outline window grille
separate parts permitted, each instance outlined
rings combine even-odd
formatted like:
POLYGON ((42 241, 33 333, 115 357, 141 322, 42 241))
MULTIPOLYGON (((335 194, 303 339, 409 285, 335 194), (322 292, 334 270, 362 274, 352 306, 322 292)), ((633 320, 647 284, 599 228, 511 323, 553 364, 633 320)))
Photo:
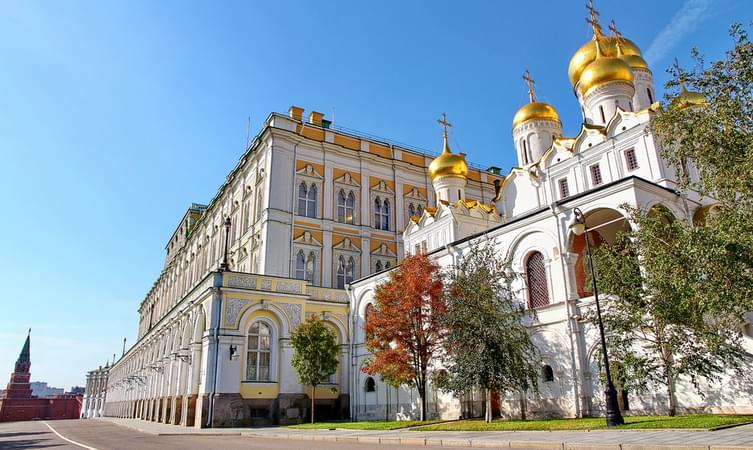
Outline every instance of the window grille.
POLYGON ((532 309, 548 305, 550 303, 546 271, 543 255, 539 252, 534 252, 528 258, 526 264, 526 275, 528 288, 529 306, 532 309))
POLYGON ((632 171, 638 168, 638 164, 636 155, 635 150, 631 148, 625 151, 624 154, 626 165, 628 171, 632 171))
POLYGON ((560 198, 565 198, 569 196, 570 195, 569 191, 569 187, 567 178, 563 178, 558 181, 559 190, 560 196, 560 198))
POLYGON ((601 172, 599 164, 595 164, 590 167, 590 168, 592 184, 593 186, 597 186, 603 183, 602 178, 601 172))

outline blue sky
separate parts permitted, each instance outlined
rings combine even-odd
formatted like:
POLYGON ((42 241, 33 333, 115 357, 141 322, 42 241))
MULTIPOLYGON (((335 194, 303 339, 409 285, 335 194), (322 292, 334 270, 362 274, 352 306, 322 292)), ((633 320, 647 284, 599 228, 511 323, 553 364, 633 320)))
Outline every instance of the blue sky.
MULTIPOLYGON (((138 305, 162 268, 165 242, 190 202, 208 202, 242 153, 247 117, 255 134, 270 111, 284 112, 291 104, 322 111, 339 125, 438 151, 442 133, 435 120, 444 111, 453 123, 451 144, 476 164, 508 168, 516 163, 510 137, 511 116, 528 99, 521 75, 528 68, 537 81, 538 97, 558 107, 567 136, 579 129, 580 115, 566 75, 569 56, 590 37, 584 1, 469 2, 231 1, 217 2, 169 1, 0 1, 0 193, 5 212, 0 223, 0 278, 2 285, 0 324, 0 385, 10 373, 28 328, 32 327, 32 378, 63 387, 84 383, 85 372, 121 353, 123 337, 134 343, 138 305)), ((623 34, 637 43, 652 66, 657 87, 661 89, 674 56, 688 65, 690 48, 697 45, 709 59, 718 58, 732 44, 726 31, 733 21, 750 23, 753 13, 748 0, 624 1, 596 0, 604 27, 614 17, 623 34)))

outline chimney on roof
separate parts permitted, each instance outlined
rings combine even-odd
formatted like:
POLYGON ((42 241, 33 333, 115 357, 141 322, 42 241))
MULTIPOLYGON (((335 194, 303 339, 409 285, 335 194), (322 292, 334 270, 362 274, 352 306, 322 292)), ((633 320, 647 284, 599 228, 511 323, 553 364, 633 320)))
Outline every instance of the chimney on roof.
POLYGON ((318 126, 322 126, 322 120, 324 116, 324 114, 320 112, 312 111, 311 111, 309 115, 309 123, 318 126))
POLYGON ((289 114, 290 118, 291 118, 298 121, 302 121, 302 115, 304 111, 304 109, 296 106, 291 106, 289 109, 289 114))

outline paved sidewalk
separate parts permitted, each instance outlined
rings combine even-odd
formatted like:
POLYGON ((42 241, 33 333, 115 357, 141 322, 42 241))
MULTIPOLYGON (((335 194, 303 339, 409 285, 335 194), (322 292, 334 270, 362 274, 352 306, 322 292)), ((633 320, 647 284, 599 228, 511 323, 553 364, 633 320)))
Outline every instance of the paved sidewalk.
POLYGON ((446 432, 442 431, 424 432, 405 430, 383 431, 351 430, 297 430, 277 427, 261 428, 200 429, 161 424, 132 419, 102 418, 116 424, 134 428, 143 432, 160 435, 238 435, 256 437, 301 440, 312 440, 357 443, 407 445, 426 445, 456 447, 581 450, 596 449, 637 450, 663 450, 676 449, 689 450, 702 449, 706 450, 753 449, 753 424, 716 431, 640 431, 636 430, 558 431, 474 432, 446 432))

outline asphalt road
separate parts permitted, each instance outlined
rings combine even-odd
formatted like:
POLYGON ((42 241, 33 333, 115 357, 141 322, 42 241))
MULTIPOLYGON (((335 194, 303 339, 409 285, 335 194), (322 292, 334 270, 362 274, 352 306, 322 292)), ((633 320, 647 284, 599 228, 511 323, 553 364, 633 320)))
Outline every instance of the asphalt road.
POLYGON ((244 436, 160 436, 144 433, 103 421, 84 420, 43 421, 0 423, 0 449, 37 449, 52 448, 62 450, 79 450, 83 448, 91 450, 146 450, 169 449, 194 450, 205 449, 241 449, 290 450, 294 449, 309 450, 325 450, 348 449, 361 450, 393 448, 404 450, 414 450, 439 449, 443 447, 427 446, 398 446, 310 441, 301 441, 282 439, 266 439, 244 436))

